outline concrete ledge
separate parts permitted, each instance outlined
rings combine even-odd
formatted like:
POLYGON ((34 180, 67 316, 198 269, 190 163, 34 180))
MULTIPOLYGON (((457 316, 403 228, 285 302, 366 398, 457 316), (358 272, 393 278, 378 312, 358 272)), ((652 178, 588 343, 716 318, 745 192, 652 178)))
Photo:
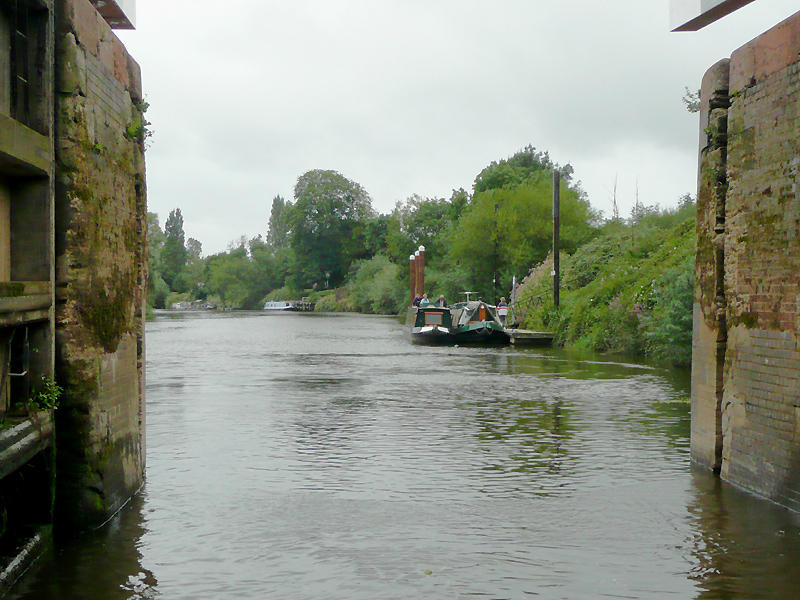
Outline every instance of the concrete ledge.
POLYGON ((5 595, 26 572, 47 550, 52 544, 52 532, 49 526, 38 527, 28 538, 23 538, 12 556, 4 558, 9 562, 0 566, 0 596, 5 595))
POLYGON ((49 138, 34 131, 8 116, 0 114, 0 173, 8 175, 35 175, 46 176, 53 161, 49 138))
POLYGON ((505 331, 509 336, 511 344, 516 345, 551 345, 553 340, 554 334, 551 332, 539 332, 527 330, 511 329, 506 329, 505 331))
POLYGON ((48 319, 48 311, 52 304, 49 282, 0 282, 0 326, 15 325, 28 322, 48 319))
POLYGON ((135 29, 136 13, 136 5, 135 0, 90 0, 97 10, 112 29, 135 29))
POLYGON ((40 412, 31 417, 26 417, 18 423, 7 429, 0 431, 0 479, 4 478, 32 459, 37 454, 52 444, 53 428, 53 420, 50 412, 40 412))
POLYGON ((672 31, 696 31, 714 22, 748 4, 754 0, 671 0, 670 7, 670 27, 672 31))

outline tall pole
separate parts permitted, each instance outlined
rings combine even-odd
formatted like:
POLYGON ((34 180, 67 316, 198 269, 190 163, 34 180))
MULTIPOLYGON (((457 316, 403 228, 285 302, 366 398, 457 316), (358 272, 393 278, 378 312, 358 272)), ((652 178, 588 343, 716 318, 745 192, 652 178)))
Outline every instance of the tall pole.
POLYGON ((493 268, 493 294, 492 303, 496 305, 497 303, 497 258, 498 250, 497 227, 497 215, 499 207, 499 204, 495 203, 494 208, 494 245, 493 268))
POLYGON ((414 254, 409 255, 410 267, 410 294, 411 298, 409 303, 412 304, 415 298, 416 292, 416 271, 415 258, 414 254))
POLYGON ((556 168, 553 178, 553 297, 554 307, 558 309, 560 302, 560 259, 559 255, 560 245, 560 173, 556 168))
POLYGON ((418 249, 414 254, 415 283, 415 295, 421 295, 420 280, 420 262, 419 258, 420 254, 418 249))
POLYGON ((417 276, 418 294, 424 294, 425 264, 425 247, 420 244, 418 251, 418 257, 417 261, 418 265, 418 272, 417 276))

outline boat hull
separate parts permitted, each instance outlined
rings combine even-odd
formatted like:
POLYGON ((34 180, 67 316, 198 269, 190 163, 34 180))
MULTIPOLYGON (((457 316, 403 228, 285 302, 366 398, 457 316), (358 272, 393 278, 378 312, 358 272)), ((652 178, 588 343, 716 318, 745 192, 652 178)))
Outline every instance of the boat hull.
POLYGON ((461 327, 456 327, 453 331, 451 335, 453 342, 458 343, 493 343, 504 344, 509 342, 509 336, 499 324, 484 321, 472 323, 461 327))

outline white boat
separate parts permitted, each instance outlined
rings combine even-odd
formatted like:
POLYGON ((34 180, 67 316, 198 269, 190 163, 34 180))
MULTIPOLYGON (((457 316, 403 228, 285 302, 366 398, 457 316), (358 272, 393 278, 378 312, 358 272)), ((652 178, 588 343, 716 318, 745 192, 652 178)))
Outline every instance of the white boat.
POLYGON ((308 297, 305 297, 301 300, 277 301, 269 301, 265 303, 264 310, 275 311, 304 311, 302 312, 314 311, 315 306, 315 302, 311 302, 308 297))
POLYGON ((296 305, 297 305, 297 301, 267 301, 264 306, 264 310, 291 311, 299 310, 296 305))

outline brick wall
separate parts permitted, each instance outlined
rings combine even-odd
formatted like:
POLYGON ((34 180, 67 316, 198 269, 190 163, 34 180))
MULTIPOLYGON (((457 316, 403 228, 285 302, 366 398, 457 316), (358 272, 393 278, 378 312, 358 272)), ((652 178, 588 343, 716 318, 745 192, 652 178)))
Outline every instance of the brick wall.
POLYGON ((800 511, 800 352, 798 348, 798 320, 800 313, 800 102, 800 12, 743 47, 707 73, 702 89, 701 146, 697 261, 698 269, 693 376, 692 457, 720 471, 725 480, 800 511), (721 341, 721 352, 715 354, 709 344, 712 337, 721 341))
POLYGON ((60 522, 80 527, 102 523, 128 500, 142 483, 144 467, 143 312, 145 293, 146 205, 145 207, 142 98, 139 68, 89 0, 65 0, 58 5, 56 25, 56 315, 57 373, 66 393, 57 417, 58 476, 57 507, 60 522))

